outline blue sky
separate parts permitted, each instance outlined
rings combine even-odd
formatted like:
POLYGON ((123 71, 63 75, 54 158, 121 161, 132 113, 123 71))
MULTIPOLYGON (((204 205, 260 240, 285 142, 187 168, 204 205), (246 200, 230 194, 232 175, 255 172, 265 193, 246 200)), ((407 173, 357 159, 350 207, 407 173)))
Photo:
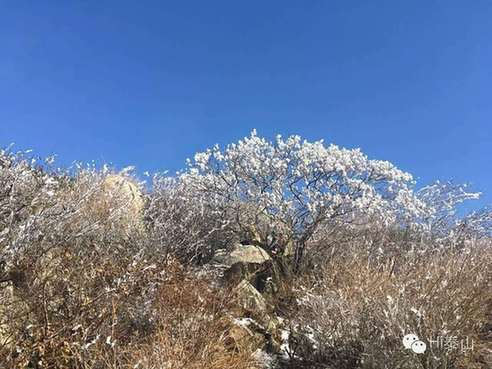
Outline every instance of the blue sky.
POLYGON ((488 193, 484 201, 492 203, 492 1, 262 1, 45 1, 3 1, 0 11, 0 147, 14 142, 17 149, 33 148, 39 155, 58 154, 60 163, 70 164, 73 160, 110 162, 119 167, 135 164, 139 171, 176 170, 195 152, 217 143, 226 144, 245 136, 254 128, 266 136, 297 134, 311 140, 323 138, 342 146, 362 148, 370 157, 389 160, 415 175, 421 185, 440 178, 471 182, 475 189, 488 193))

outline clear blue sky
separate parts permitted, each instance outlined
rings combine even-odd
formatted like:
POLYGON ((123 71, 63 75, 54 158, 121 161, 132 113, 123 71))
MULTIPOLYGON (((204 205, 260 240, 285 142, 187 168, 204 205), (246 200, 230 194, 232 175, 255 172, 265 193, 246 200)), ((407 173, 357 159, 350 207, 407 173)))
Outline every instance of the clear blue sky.
POLYGON ((17 149, 33 148, 40 155, 57 153, 62 163, 94 160, 114 163, 118 167, 135 164, 140 172, 180 168, 188 156, 215 143, 225 144, 247 135, 253 127, 266 136, 298 134, 312 140, 321 138, 348 147, 361 147, 370 157, 389 160, 415 175, 422 185, 437 178, 471 182, 475 188, 489 194, 485 200, 492 203, 492 0, 464 1, 173 1, 2 1, 0 12, 0 147, 14 142, 17 149))

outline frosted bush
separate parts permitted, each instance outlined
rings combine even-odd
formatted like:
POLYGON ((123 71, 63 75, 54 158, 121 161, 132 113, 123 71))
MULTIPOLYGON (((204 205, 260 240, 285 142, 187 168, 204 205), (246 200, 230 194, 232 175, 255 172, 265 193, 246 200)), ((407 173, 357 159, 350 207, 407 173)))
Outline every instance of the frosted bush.
POLYGON ((444 182, 436 181, 434 184, 424 187, 417 192, 417 196, 425 205, 426 213, 420 218, 414 221, 421 226, 419 229, 422 234, 435 242, 442 243, 455 243, 462 242, 466 239, 474 239, 486 237, 491 235, 492 226, 492 213, 489 209, 485 208, 478 211, 474 211, 464 216, 458 215, 459 205, 470 200, 478 200, 482 194, 478 192, 469 192, 467 184, 456 184, 452 182, 444 182))
POLYGON ((260 237, 267 244, 267 238, 281 227, 284 235, 295 242, 298 262, 302 256, 305 246, 317 229, 340 223, 348 225, 372 222, 377 222, 388 225, 422 216, 425 212, 425 204, 415 196, 413 190, 414 182, 410 174, 400 170, 387 161, 371 160, 358 149, 346 149, 333 145, 326 146, 323 141, 311 142, 303 141, 298 135, 284 139, 278 135, 274 143, 259 137, 254 130, 250 136, 222 150, 217 146, 195 155, 194 160, 189 160, 187 170, 180 175, 179 179, 192 197, 200 198, 211 211, 221 211, 227 220, 234 222, 238 230, 264 230, 260 237))
POLYGON ((178 257, 182 261, 186 263, 201 263, 208 260, 213 254, 215 248, 222 247, 234 236, 228 232, 229 223, 220 210, 209 207, 206 198, 192 193, 175 178, 155 174, 153 178, 153 190, 149 197, 145 213, 146 220, 149 225, 150 234, 159 252, 163 252, 168 256, 178 257))

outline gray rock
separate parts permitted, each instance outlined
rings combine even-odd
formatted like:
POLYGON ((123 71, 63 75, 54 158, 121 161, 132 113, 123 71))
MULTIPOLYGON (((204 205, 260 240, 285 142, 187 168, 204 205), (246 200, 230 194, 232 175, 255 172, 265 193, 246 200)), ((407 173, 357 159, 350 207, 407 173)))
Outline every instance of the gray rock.
POLYGON ((268 253, 265 250, 258 246, 237 244, 230 252, 221 251, 216 253, 213 259, 213 263, 222 265, 230 267, 235 264, 239 263, 246 264, 262 264, 268 261, 272 260, 268 253))
POLYGON ((267 312, 267 304, 264 298, 257 289, 253 287, 247 280, 244 280, 237 286, 235 291, 239 301, 240 305, 247 311, 252 312, 256 314, 261 314, 267 312))

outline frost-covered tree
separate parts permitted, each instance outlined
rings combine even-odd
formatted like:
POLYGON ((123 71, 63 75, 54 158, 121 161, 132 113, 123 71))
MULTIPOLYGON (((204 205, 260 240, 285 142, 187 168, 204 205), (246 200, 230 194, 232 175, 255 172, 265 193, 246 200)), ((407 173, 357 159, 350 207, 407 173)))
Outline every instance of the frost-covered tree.
POLYGON ((223 151, 217 146, 195 155, 194 160, 188 160, 188 169, 179 176, 180 181, 190 196, 198 198, 207 204, 211 212, 219 211, 241 231, 254 234, 266 249, 272 248, 277 235, 281 233, 285 240, 293 242, 297 263, 301 260, 307 243, 319 227, 342 222, 347 225, 354 224, 360 225, 373 221, 389 225, 420 216, 424 213, 424 203, 417 198, 412 190, 414 183, 411 175, 399 169, 387 161, 371 160, 358 149, 346 149, 333 145, 325 145, 323 141, 309 142, 296 135, 284 139, 279 135, 273 143, 261 137, 254 130, 250 136, 227 146, 223 151))
POLYGON ((425 205, 425 214, 421 218, 414 221, 419 224, 421 233, 436 242, 456 243, 468 238, 480 238, 491 235, 492 225, 492 211, 486 208, 472 212, 464 216, 460 216, 458 211, 461 204, 470 200, 477 200, 481 197, 481 192, 471 192, 468 188, 468 184, 458 184, 451 182, 443 182, 437 181, 434 183, 424 187, 417 192, 417 196, 425 205))

